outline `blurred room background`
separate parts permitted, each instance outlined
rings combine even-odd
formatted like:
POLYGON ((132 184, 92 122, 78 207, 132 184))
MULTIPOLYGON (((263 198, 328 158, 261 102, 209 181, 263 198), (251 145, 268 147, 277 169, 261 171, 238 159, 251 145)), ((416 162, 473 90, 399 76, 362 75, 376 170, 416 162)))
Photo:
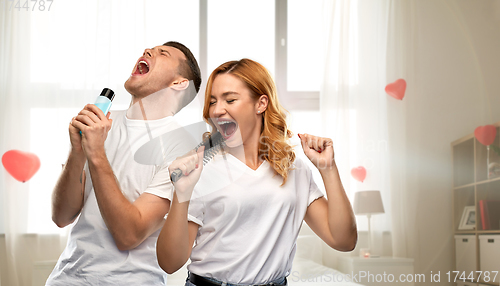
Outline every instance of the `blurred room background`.
MULTIPOLYGON (((255 0, 111 1, 97 0, 87 1, 63 0, 43 1, 0 0, 0 153, 15 149, 34 153, 40 158, 41 168, 27 183, 17 182, 0 166, 0 286, 44 285, 37 277, 45 267, 50 270, 64 248, 69 227, 59 230, 51 220, 51 193, 69 151, 68 123, 86 103, 92 103, 105 86, 116 92, 112 110, 127 109, 131 99, 123 85, 144 50, 171 40, 178 41, 188 46, 199 61, 203 80, 199 96, 176 117, 186 123, 201 121, 201 106, 206 80, 212 70, 225 61, 251 57, 268 68, 275 78, 282 104, 287 108, 292 131, 330 137, 334 142, 335 157, 345 189, 352 201, 357 191, 380 190, 385 212, 371 218, 373 236, 369 236, 366 216, 358 216, 359 243, 352 253, 337 253, 316 240, 306 241, 321 253, 318 263, 339 270, 339 256, 359 256, 359 249, 367 247, 369 238, 373 255, 413 259, 413 273, 429 274, 455 270, 453 211, 453 171, 451 142, 473 132, 476 127, 500 121, 500 0, 325 0, 255 0), (385 91, 386 85, 403 78, 408 84, 402 101, 390 96, 385 91), (362 182, 352 177, 351 170, 360 166, 366 168, 366 177, 362 182)), ((300 147, 298 138, 293 137, 292 143, 300 147)), ((319 186, 321 178, 316 171, 315 179, 319 186)), ((416 285, 431 285, 429 279, 416 285)), ((303 156, 302 150, 297 148, 297 155, 303 156)), ((440 285, 455 285, 444 281, 440 285)), ((303 235, 309 234, 304 226, 303 235)))

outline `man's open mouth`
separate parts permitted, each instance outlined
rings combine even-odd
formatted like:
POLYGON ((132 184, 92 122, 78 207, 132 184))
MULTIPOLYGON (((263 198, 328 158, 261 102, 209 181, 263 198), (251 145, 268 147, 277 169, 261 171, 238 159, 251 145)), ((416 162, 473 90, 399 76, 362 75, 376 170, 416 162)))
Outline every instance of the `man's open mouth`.
POLYGON ((136 75, 140 74, 141 75, 145 74, 149 72, 149 65, 146 61, 142 60, 141 60, 137 63, 136 68, 133 74, 136 75))
POLYGON ((218 127, 219 125, 219 130, 226 139, 230 137, 236 132, 237 128, 237 124, 235 121, 227 120, 219 120, 221 121, 217 121, 218 127))

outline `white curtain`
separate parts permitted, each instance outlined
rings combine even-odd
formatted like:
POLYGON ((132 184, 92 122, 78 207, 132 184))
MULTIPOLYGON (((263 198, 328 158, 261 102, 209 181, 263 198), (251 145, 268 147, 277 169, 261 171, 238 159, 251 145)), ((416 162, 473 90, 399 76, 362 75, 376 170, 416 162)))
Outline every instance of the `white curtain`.
MULTIPOLYGON (((407 146, 409 146, 406 120, 408 109, 408 100, 398 101, 391 98, 387 103, 387 119, 390 153, 390 186, 392 215, 391 220, 392 224, 392 240, 394 257, 413 257, 417 263, 420 258, 419 237, 416 218, 418 203, 418 193, 411 191, 409 184, 415 185, 415 182, 410 182, 407 172, 413 170, 407 146)), ((414 87, 417 81, 414 73, 415 69, 414 57, 415 53, 416 25, 416 4, 415 0, 403 1, 390 0, 388 7, 386 75, 388 83, 402 77, 408 84, 405 97, 411 98, 416 95, 414 87)))
MULTIPOLYGON (((393 255, 399 257, 413 257, 417 253, 409 250, 408 240, 415 237, 410 228, 415 211, 411 209, 411 194, 406 193, 405 170, 405 103, 388 96, 385 92, 385 86, 401 77, 411 83, 408 72, 408 41, 411 37, 408 15, 412 1, 368 0, 339 0, 325 2, 325 66, 323 84, 320 94, 320 110, 325 134, 333 139, 336 161, 346 190, 353 200, 355 191, 380 189, 386 213, 372 216, 372 253, 382 255, 382 231, 392 231, 393 255), (354 180, 351 175, 351 169, 360 166, 366 167, 367 175, 363 183, 354 180)), ((358 229, 367 230, 367 220, 366 216, 358 216, 358 229)), ((357 247, 367 247, 366 243, 357 247)))
MULTIPOLYGON (((57 174, 68 152, 67 127, 69 120, 84 104, 92 102, 103 87, 112 88, 117 95, 113 104, 114 109, 127 108, 130 98, 122 87, 136 60, 146 47, 151 47, 169 40, 177 40, 187 45, 198 56, 198 1, 86 1, 66 0, 52 2, 51 10, 32 12, 9 7, 12 1, 1 1, 0 19, 0 154, 12 149, 35 152, 40 158, 42 165, 38 173, 27 183, 17 182, 0 167, 0 232, 5 231, 6 258, 0 257, 0 265, 7 268, 2 277, 2 284, 15 286, 31 284, 31 269, 34 261, 57 259, 64 245, 65 234, 53 226, 46 228, 40 226, 50 221, 50 208, 38 209, 37 205, 50 206, 50 192, 58 177, 50 174, 57 174)), ((384 93, 385 84, 404 77, 411 85, 412 8, 414 1, 368 0, 325 0, 325 68, 320 100, 323 134, 333 139, 337 162, 344 185, 352 198, 355 191, 374 189, 381 190, 386 214, 372 216, 372 225, 376 234, 372 245, 376 254, 381 252, 381 231, 392 230, 393 256, 416 257, 416 233, 414 229, 415 195, 406 191, 405 160, 405 100, 398 101, 384 93), (368 170, 366 179, 362 184, 352 179, 349 171, 355 166, 363 166, 368 170)), ((358 217, 358 226, 366 227, 366 217, 358 217)))
POLYGON ((16 1, 0 1, 0 155, 13 149, 35 153, 41 160, 40 170, 26 183, 18 182, 9 175, 4 168, 0 167, 0 233, 5 233, 5 242, 0 235, 0 243, 5 243, 6 258, 0 255, 0 267, 2 274, 2 284, 12 286, 31 285, 33 264, 38 261, 57 260, 65 245, 67 228, 60 230, 51 222, 50 209, 51 192, 69 150, 68 123, 86 103, 92 103, 104 86, 113 89, 116 94, 112 109, 127 109, 131 97, 122 86, 145 48, 156 46, 170 40, 178 41, 189 47, 197 58, 199 51, 199 22, 198 1, 84 1, 66 0, 62 1, 45 1, 44 11, 39 6, 41 1, 27 1, 30 6, 28 10, 15 8, 16 1))
MULTIPOLYGON (((30 39, 29 35, 30 23, 30 16, 26 13, 12 13, 4 6, 1 12, 1 51, 0 90, 1 136, 0 150, 2 154, 8 150, 15 149, 30 151, 30 108, 38 102, 42 102, 51 90, 39 85, 31 85, 29 79, 30 39)), ((28 226, 29 200, 31 182, 23 183, 16 181, 1 167, 2 213, 2 230, 5 234, 6 257, 1 259, 2 268, 6 269, 7 275, 2 277, 5 285, 30 285, 32 258, 36 259, 39 253, 35 252, 28 253, 29 245, 26 240, 37 240, 37 235, 26 235, 28 226)), ((44 245, 44 249, 52 249, 58 256, 60 243, 44 245)), ((51 122, 46 122, 49 131, 51 122)), ((48 136, 39 140, 48 140, 48 136)))

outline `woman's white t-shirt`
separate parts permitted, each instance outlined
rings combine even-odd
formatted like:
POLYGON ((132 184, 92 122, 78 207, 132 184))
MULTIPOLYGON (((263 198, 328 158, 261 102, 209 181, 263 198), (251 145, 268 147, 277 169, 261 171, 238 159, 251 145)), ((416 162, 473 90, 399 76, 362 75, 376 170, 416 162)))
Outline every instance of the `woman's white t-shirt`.
POLYGON ((281 186, 283 178, 275 173, 268 162, 264 161, 257 170, 253 170, 232 155, 216 155, 204 168, 199 181, 196 186, 190 203, 188 219, 200 226, 194 247, 191 254, 191 264, 187 266, 189 271, 195 274, 234 284, 265 284, 275 279, 289 275, 296 249, 296 241, 308 206, 323 195, 313 180, 310 168, 301 160, 297 158, 285 184, 281 186))

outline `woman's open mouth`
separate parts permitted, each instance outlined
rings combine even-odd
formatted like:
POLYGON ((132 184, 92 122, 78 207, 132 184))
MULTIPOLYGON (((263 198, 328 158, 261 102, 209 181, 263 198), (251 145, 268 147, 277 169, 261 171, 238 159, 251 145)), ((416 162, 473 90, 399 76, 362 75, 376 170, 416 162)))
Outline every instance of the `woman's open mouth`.
POLYGON ((217 124, 219 128, 218 128, 221 133, 225 139, 227 139, 233 135, 236 132, 237 128, 237 124, 235 121, 229 120, 217 120, 217 124))
POLYGON ((141 60, 137 63, 136 68, 133 73, 133 75, 143 75, 149 72, 149 65, 145 60, 141 60))

